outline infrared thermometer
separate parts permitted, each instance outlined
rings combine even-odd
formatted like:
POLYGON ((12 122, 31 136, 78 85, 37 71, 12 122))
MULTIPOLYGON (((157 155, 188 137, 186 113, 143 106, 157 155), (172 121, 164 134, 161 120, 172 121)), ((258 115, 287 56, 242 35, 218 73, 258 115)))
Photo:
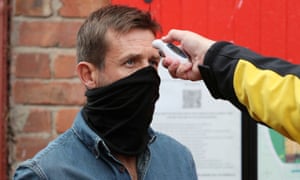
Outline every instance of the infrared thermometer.
POLYGON ((157 39, 152 42, 152 46, 157 49, 158 49, 161 57, 167 57, 171 58, 175 60, 176 59, 180 61, 182 63, 188 62, 189 61, 189 57, 188 56, 185 52, 175 45, 171 43, 166 43, 159 39, 157 39))

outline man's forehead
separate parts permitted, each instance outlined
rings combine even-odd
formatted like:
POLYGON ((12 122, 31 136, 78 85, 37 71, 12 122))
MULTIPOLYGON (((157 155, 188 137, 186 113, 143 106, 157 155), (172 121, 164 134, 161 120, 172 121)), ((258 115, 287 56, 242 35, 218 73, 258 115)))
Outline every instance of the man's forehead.
MULTIPOLYGON (((154 37, 155 37, 155 35, 152 31, 148 29, 134 28, 132 29, 131 29, 125 32, 119 32, 113 29, 108 29, 105 35, 105 36, 107 39, 108 40, 117 40, 121 39, 125 37, 130 37, 130 35, 134 36, 135 34, 146 33, 152 34, 150 35, 154 37)), ((145 39, 148 37, 142 36, 141 39, 145 39)))
POLYGON ((113 30, 107 31, 106 36, 107 50, 110 51, 119 51, 119 48, 124 49, 125 47, 128 51, 129 46, 131 49, 140 48, 140 46, 143 46, 148 47, 153 45, 151 43, 155 37, 153 33, 149 30, 145 29, 132 29, 131 31, 124 33, 119 33, 113 30))
POLYGON ((127 33, 116 32, 118 31, 112 29, 108 29, 106 33, 105 34, 106 39, 108 40, 117 39, 121 37, 125 34, 127 33))

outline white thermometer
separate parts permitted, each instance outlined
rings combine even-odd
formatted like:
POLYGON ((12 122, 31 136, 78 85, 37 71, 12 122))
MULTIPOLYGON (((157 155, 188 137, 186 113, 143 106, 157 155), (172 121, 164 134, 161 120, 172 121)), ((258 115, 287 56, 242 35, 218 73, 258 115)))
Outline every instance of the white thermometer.
POLYGON ((158 49, 161 57, 167 57, 171 58, 175 60, 176 59, 183 63, 190 61, 189 60, 189 58, 187 54, 178 47, 175 45, 171 43, 166 43, 159 39, 157 39, 153 41, 152 44, 153 47, 158 49))

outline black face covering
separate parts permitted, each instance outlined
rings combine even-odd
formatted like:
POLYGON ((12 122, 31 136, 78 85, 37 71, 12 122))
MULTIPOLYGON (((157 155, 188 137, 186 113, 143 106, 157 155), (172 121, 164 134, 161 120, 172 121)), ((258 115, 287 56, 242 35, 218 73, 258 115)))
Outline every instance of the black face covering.
POLYGON ((152 120, 156 100, 159 98, 159 91, 160 79, 155 68, 151 67, 144 68, 123 79, 117 81, 107 86, 90 90, 87 90, 86 94, 87 98, 87 103, 83 109, 84 116, 89 125, 104 141, 113 152, 125 155, 136 155, 145 150, 149 141, 150 137, 148 133, 148 129, 152 120))

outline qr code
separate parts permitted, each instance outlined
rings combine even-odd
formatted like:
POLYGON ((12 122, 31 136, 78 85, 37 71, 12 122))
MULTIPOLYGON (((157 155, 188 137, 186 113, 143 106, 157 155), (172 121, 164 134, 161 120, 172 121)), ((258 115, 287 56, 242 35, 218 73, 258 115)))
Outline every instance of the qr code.
POLYGON ((201 106, 201 100, 202 96, 201 94, 201 90, 197 89, 199 90, 183 90, 183 95, 182 100, 183 104, 183 108, 200 108, 201 106))

